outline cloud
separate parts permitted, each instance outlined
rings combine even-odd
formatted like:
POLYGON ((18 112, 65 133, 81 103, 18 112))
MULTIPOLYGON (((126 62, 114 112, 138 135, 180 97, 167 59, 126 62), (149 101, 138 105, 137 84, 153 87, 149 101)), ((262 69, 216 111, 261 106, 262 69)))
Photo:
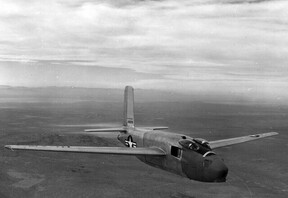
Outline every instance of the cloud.
POLYGON ((136 72, 134 70, 121 68, 104 67, 95 65, 93 66, 81 66, 70 64, 70 62, 64 61, 53 62, 49 61, 25 62, 20 63, 15 61, 6 61, 0 68, 0 84, 3 84, 15 86, 30 86, 34 87, 49 86, 89 87, 112 88, 123 88, 126 84, 135 83, 136 81, 160 78, 162 77, 157 74, 151 74, 136 72))
MULTIPOLYGON (((100 68, 107 68, 106 71, 110 71, 111 79, 118 79, 123 84, 131 82, 129 75, 134 76, 134 84, 144 88, 152 87, 153 82, 160 88, 175 88, 183 86, 187 91, 202 87, 208 92, 216 88, 231 86, 231 90, 238 90, 243 85, 267 92, 267 88, 282 91, 287 81, 288 28, 288 2, 279 0, 273 1, 251 0, 187 0, 147 1, 125 0, 117 1, 65 0, 37 1, 39 0, 7 1, 2 0, 0 11, 0 67, 10 61, 18 62, 19 67, 24 66, 27 70, 35 73, 36 69, 35 62, 41 64, 47 60, 47 71, 52 65, 62 67, 54 71, 65 73, 71 67, 96 72, 100 68), (116 68, 123 71, 122 81, 117 76, 116 68), (278 82, 270 85, 266 88, 267 82, 278 82), (86 67, 95 67, 94 71, 86 67), (30 62, 33 66, 27 67, 30 62)), ((100 78, 99 85, 114 86, 115 80, 109 81, 100 78)), ((46 82, 53 83, 54 77, 46 78, 46 82)), ((70 79, 65 78, 65 82, 74 81, 71 74, 70 79)), ((83 80, 82 84, 90 84, 83 80)), ((4 71, 8 72, 7 66, 4 71)))

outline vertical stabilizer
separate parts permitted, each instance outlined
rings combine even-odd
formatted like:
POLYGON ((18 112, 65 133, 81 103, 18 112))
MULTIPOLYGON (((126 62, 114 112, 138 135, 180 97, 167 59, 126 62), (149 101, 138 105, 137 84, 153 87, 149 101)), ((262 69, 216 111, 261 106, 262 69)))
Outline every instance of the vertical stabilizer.
POLYGON ((129 86, 127 86, 125 87, 124 98, 124 120, 123 125, 126 126, 134 127, 134 91, 133 87, 129 86))

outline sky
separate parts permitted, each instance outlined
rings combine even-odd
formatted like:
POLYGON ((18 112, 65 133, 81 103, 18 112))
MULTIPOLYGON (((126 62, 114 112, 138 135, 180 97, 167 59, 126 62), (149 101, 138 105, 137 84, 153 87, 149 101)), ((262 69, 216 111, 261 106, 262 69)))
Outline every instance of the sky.
POLYGON ((117 0, 48 0, 0 0, 0 85, 36 87, 49 86, 98 87, 103 88, 122 88, 128 84, 137 88, 167 90, 198 93, 241 94, 276 100, 288 100, 288 32, 288 0, 165 0, 159 1, 117 0))

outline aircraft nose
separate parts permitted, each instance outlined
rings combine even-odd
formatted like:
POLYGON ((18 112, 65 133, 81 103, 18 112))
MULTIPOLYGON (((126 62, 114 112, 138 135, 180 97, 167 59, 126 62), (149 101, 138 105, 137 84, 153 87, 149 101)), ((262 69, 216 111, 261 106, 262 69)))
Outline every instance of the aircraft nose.
POLYGON ((206 157, 204 161, 204 168, 206 165, 205 171, 207 180, 208 180, 211 182, 224 182, 226 181, 226 177, 228 173, 228 169, 226 165, 224 164, 223 160, 216 156, 208 156, 210 157, 206 157))

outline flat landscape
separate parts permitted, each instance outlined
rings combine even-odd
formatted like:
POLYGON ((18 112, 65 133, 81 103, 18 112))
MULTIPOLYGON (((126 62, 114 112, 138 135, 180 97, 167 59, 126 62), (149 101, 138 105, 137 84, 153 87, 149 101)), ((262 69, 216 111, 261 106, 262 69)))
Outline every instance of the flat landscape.
POLYGON ((130 156, 38 152, 10 151, 3 148, 5 144, 21 144, 107 146, 122 146, 116 139, 111 136, 107 137, 78 134, 73 132, 81 132, 85 129, 121 125, 123 104, 123 90, 114 89, 108 90, 101 89, 63 88, 20 88, 2 87, 0 91, 0 168, 0 198, 36 197, 41 198, 61 197, 74 198, 85 197, 89 198, 96 197, 123 197, 140 198, 144 197, 199 198, 212 197, 216 198, 231 197, 235 198, 268 197, 275 197, 284 198, 288 197, 288 159, 287 155, 288 143, 288 107, 283 104, 272 104, 252 102, 234 99, 228 100, 205 99, 191 95, 181 96, 170 92, 160 93, 153 91, 135 90, 135 121, 137 126, 169 126, 169 131, 212 140, 227 138, 272 131, 278 131, 279 135, 261 140, 219 149, 214 151, 222 157, 229 168, 227 183, 203 183, 190 180, 149 166, 130 156))

